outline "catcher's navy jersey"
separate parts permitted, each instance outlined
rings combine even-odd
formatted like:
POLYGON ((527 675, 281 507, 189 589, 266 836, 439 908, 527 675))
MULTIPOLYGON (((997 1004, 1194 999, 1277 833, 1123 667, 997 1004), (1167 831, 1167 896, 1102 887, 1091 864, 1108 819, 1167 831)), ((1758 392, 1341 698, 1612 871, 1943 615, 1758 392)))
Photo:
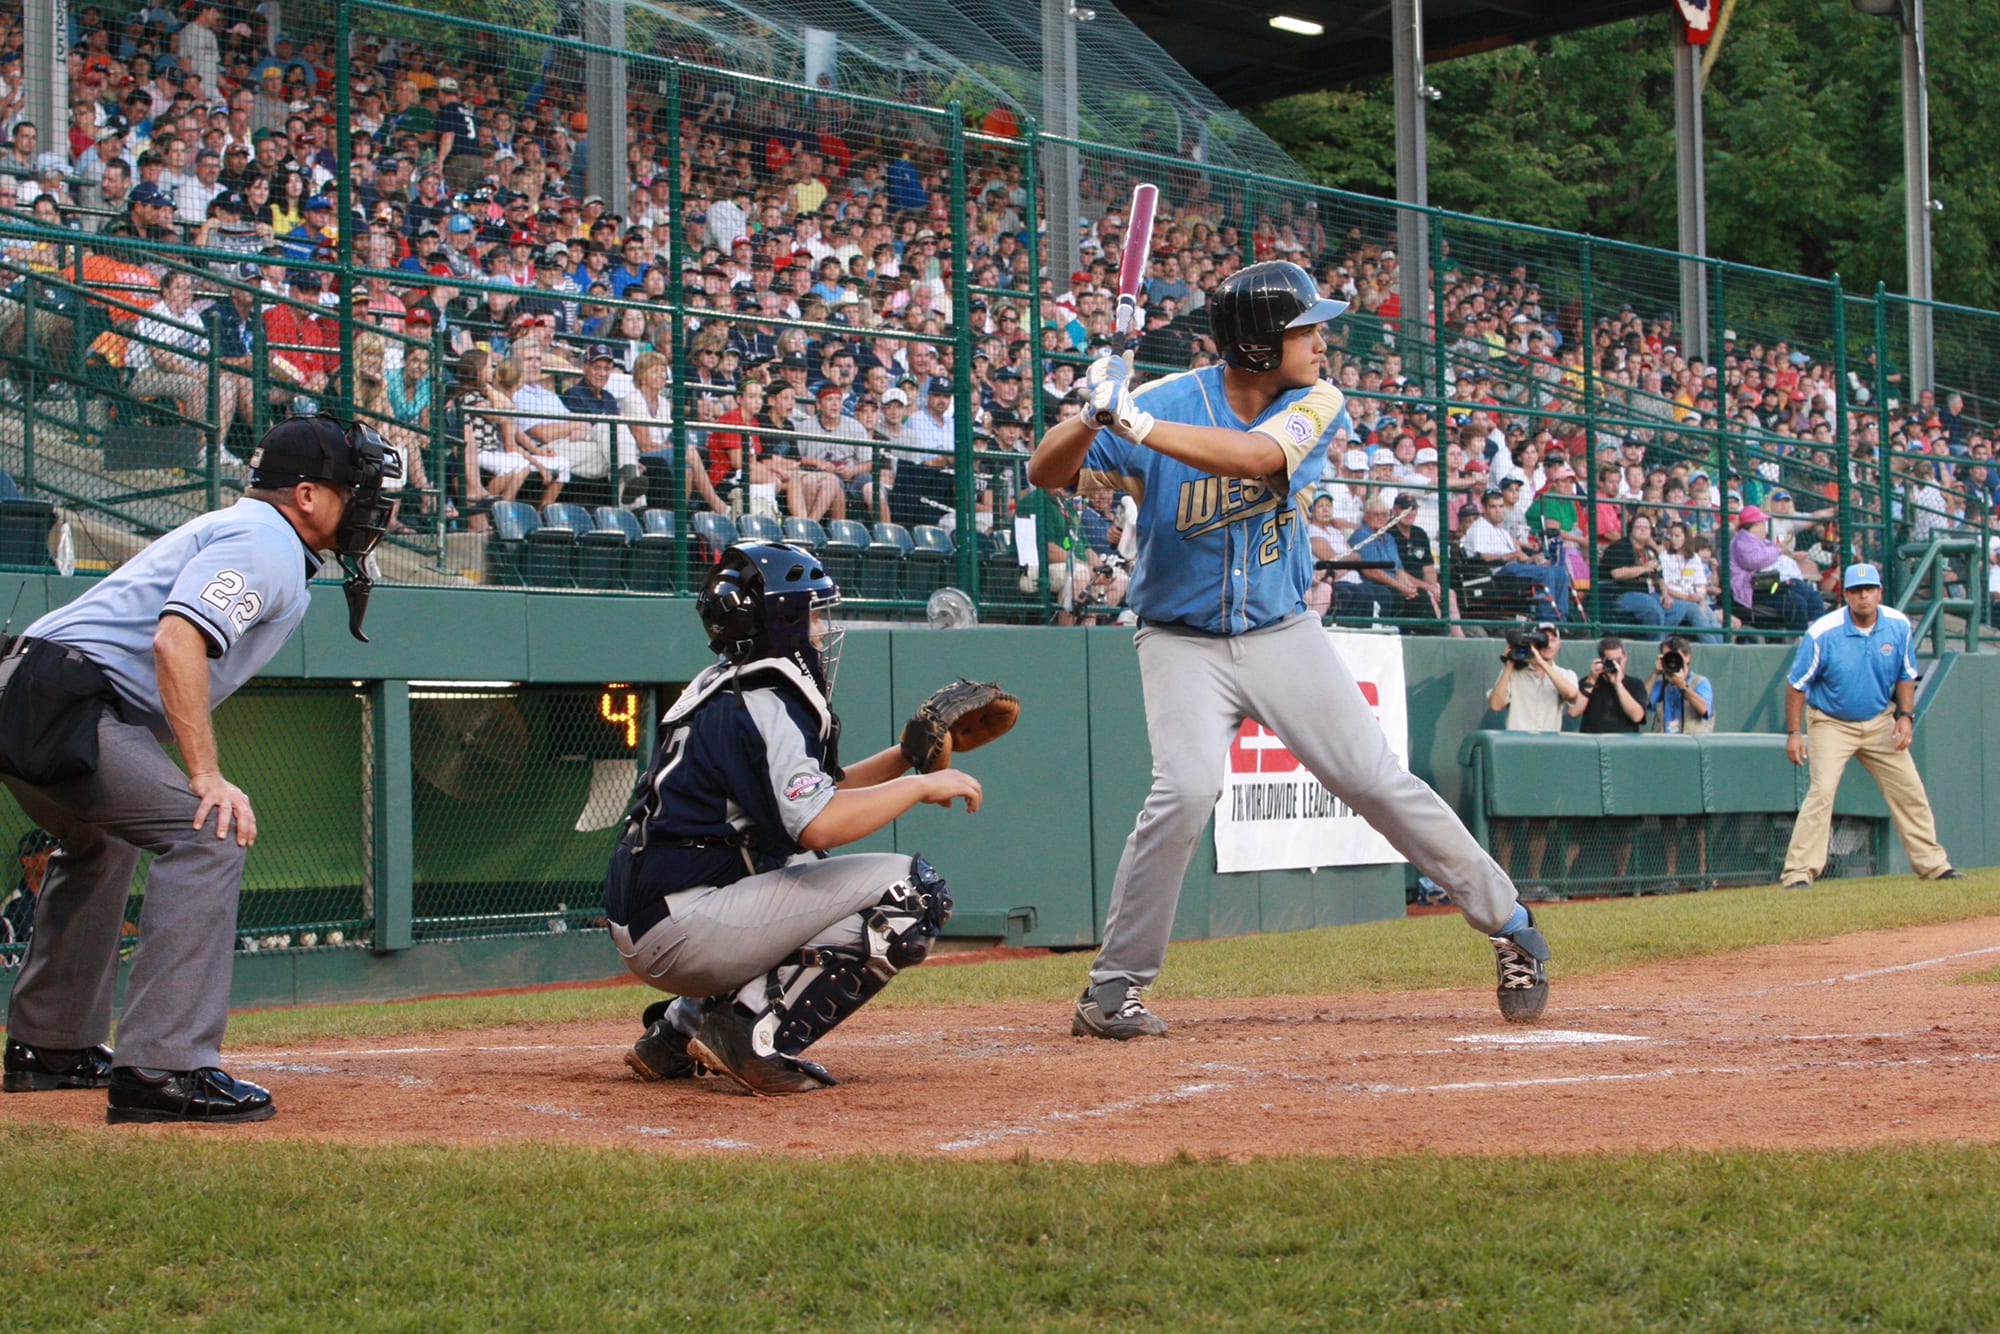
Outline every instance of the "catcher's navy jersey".
MULTIPOLYGON (((836 794, 836 781, 824 766, 833 721, 808 679, 788 664, 775 660, 741 668, 731 665, 712 666, 692 683, 660 722, 657 747, 635 800, 624 840, 613 857, 640 856, 645 865, 629 891, 650 900, 691 887, 723 885, 779 865, 801 851, 799 836, 836 794)), ((634 926, 643 906, 624 902, 630 878, 613 875, 608 882, 607 914, 614 922, 634 926)))
POLYGON ((1306 534, 1304 494, 1320 477, 1333 430, 1351 426, 1340 391, 1328 382, 1282 392, 1253 424, 1238 417, 1226 399, 1222 366, 1212 366, 1152 381, 1135 391, 1139 406, 1159 420, 1256 432, 1277 442, 1284 454, 1283 491, 1270 479, 1219 477, 1102 429, 1095 435, 1081 471, 1079 487, 1110 486, 1132 494, 1138 505, 1138 555, 1126 600, 1145 621, 1182 624, 1208 633, 1237 634, 1267 626, 1304 610, 1304 595, 1312 579, 1312 558, 1306 534))

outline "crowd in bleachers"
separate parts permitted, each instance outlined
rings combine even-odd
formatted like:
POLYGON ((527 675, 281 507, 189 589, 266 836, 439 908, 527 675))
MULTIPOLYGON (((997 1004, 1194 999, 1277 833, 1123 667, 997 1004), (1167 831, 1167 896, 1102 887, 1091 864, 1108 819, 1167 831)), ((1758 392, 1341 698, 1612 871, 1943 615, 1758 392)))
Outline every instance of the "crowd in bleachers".
MULTIPOLYGON (((459 45, 359 34, 352 48, 350 217, 339 218, 332 51, 319 34, 276 28, 279 9, 193 2, 178 9, 74 9, 68 126, 24 122, 18 55, 0 56, 0 211, 93 233, 93 245, 65 254, 44 239, 0 240, 4 276, 50 274, 105 294, 112 342, 52 309, 32 331, 18 294, 0 309, 0 355, 19 353, 25 339, 107 363, 127 392, 214 427, 239 454, 267 414, 332 395, 348 369, 355 412, 380 425, 408 461, 404 520, 489 532, 518 505, 561 506, 550 533, 601 521, 636 541, 651 511, 826 527, 858 521, 869 539, 935 552, 974 539, 993 569, 1042 567, 1066 618, 1115 614, 1130 575, 1123 513, 1110 496, 1042 496, 1025 489, 1034 429, 1069 415, 1079 364, 1110 349, 1129 173, 1091 159, 1076 269, 1037 276, 1022 159, 990 145, 970 149, 966 216, 952 216, 947 149, 933 116, 854 112, 832 119, 786 89, 689 80, 678 127, 652 86, 632 94, 625 211, 587 193, 589 128, 573 76, 510 68, 483 37, 459 45), (120 253, 119 237, 183 241, 222 253, 206 266, 120 253), (344 369, 333 307, 345 301, 366 325, 344 369), (326 274, 344 221, 365 278, 326 274), (970 412, 975 475, 958 476, 959 402, 970 412), (678 183, 668 167, 672 134, 684 145, 678 183), (955 334, 968 322, 970 365, 960 365, 955 334), (952 272, 958 227, 969 273, 952 272), (212 403, 205 362, 223 362, 212 403)), ((1793 624, 1810 613, 1885 500, 1902 536, 1983 525, 2000 488, 1990 437, 1955 394, 1870 403, 1867 380, 1837 385, 1825 350, 1726 335, 1718 362, 1679 345, 1672 321, 1626 309, 1585 318, 1571 292, 1545 291, 1525 266, 1440 253, 1445 391, 1405 329, 1394 250, 1358 228, 1336 235, 1314 211, 1276 203, 1240 228, 1241 200, 1193 171, 1166 184, 1146 284, 1141 366, 1176 369, 1213 359, 1204 306, 1216 283, 1250 259, 1295 258, 1353 306, 1332 328, 1326 373, 1348 391, 1352 421, 1310 502, 1315 553, 1394 567, 1326 571, 1314 605, 1350 615, 1592 618, 1710 633, 1723 624, 1793 624), (1844 458, 1835 406, 1842 394, 1849 422, 1844 458)), ((19 51, 19 14, 0 20, 0 51, 19 51)))

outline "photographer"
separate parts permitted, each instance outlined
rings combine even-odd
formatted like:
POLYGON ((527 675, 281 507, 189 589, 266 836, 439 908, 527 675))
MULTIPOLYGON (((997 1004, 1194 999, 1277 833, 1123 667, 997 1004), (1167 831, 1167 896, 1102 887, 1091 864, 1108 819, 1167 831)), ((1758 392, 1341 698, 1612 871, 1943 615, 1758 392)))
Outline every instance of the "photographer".
POLYGON ((1581 719, 1579 732, 1605 734, 1639 732, 1647 717, 1646 684, 1625 672, 1627 656, 1622 640, 1615 636, 1606 636, 1598 641, 1599 656, 1594 660, 1588 676, 1582 680, 1578 698, 1568 703, 1568 713, 1581 719))
POLYGON ((1665 734, 1706 734, 1714 730, 1714 695, 1711 680, 1692 671, 1694 653, 1691 643, 1680 635, 1672 635, 1664 641, 1648 686, 1647 699, 1655 730, 1665 734))
POLYGON ((1561 636, 1555 625, 1544 621, 1531 630, 1509 629, 1506 633, 1509 650, 1502 655, 1503 669, 1488 695, 1488 709, 1505 714, 1504 730, 1530 732, 1561 732, 1565 706, 1582 699, 1576 673, 1555 663, 1561 636))

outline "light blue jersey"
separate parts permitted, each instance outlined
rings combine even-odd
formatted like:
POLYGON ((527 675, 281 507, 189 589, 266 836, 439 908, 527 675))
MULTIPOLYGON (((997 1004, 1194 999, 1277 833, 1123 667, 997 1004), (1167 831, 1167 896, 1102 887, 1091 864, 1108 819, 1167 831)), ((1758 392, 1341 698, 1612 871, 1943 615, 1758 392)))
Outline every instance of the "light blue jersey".
POLYGON ((1130 493, 1138 504, 1138 554, 1126 602, 1144 621, 1179 624, 1212 634, 1242 634, 1305 611, 1304 596, 1312 577, 1312 557, 1306 533, 1306 493, 1320 476, 1333 431, 1352 428, 1340 391, 1328 382, 1282 392, 1254 423, 1239 419, 1226 398, 1220 365, 1164 377, 1137 389, 1137 404, 1158 420, 1265 434, 1284 452, 1283 490, 1274 489, 1273 480, 1218 477, 1103 429, 1094 437, 1081 471, 1079 487, 1110 486, 1130 493))
POLYGON ((1878 608, 1875 624, 1865 631, 1854 625, 1850 611, 1843 606, 1816 619, 1798 645, 1787 679, 1792 687, 1805 693, 1810 706, 1844 721, 1861 721, 1876 717, 1888 708, 1898 682, 1919 680, 1912 626, 1904 612, 1885 606, 1878 608))
POLYGON ((163 736, 167 730, 156 672, 153 638, 161 616, 171 611, 196 625, 208 641, 210 706, 218 705, 267 664, 301 623, 309 603, 309 580, 322 564, 276 507, 262 500, 243 498, 230 508, 204 514, 156 540, 76 600, 37 619, 24 634, 73 646, 104 669, 135 722, 144 721, 163 736))

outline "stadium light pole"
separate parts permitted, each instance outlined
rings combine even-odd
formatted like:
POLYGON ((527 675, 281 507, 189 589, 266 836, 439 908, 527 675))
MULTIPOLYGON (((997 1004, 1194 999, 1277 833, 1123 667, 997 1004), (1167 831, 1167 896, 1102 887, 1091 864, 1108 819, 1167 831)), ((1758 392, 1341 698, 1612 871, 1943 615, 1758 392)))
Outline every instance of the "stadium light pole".
MULTIPOLYGON (((626 167, 629 138, 627 119, 627 61, 594 48, 603 47, 623 51, 626 39, 624 0, 587 0, 583 7, 584 37, 594 47, 585 54, 588 151, 586 166, 586 192, 606 199, 607 211, 623 216, 627 212, 629 185, 626 167)), ((679 134, 678 124, 671 131, 679 134)))
POLYGON ((1702 114, 1703 77, 1699 49, 1690 41, 1685 25, 1676 22, 1673 40, 1673 78, 1676 141, 1678 248, 1687 258, 1680 262, 1680 317, 1679 346, 1692 354, 1708 349, 1708 294, 1706 278, 1706 237, 1705 148, 1702 114))
MULTIPOLYGON (((1402 315, 1397 348, 1405 354, 1406 364, 1415 369, 1419 362, 1410 359, 1407 344, 1418 340, 1427 326, 1426 305, 1429 293, 1428 224, 1427 119, 1426 104, 1436 93, 1425 82, 1421 0, 1392 0, 1392 55, 1394 74, 1394 128, 1397 186, 1398 292, 1402 315)), ((1442 351, 1434 346, 1427 355, 1442 351)))
MULTIPOLYGON (((1932 248, 1931 216, 1943 207, 1930 193, 1928 102, 1923 0, 1850 0, 1857 12, 1872 16, 1897 18, 1901 29, 1901 56, 1906 240, 1906 284, 1909 300, 1909 396, 1913 398, 1921 389, 1934 387, 1932 248)), ((1877 350, 1886 363, 1887 348, 1877 350)))
POLYGON ((1042 0, 1042 113, 1038 120, 1047 133, 1071 142, 1037 145, 1042 163, 1048 233, 1048 272, 1057 292, 1065 290, 1069 276, 1077 267, 1080 205, 1078 153, 1072 142, 1078 138, 1076 54, 1076 24, 1094 17, 1094 11, 1079 9, 1069 0, 1042 0))
POLYGON ((70 6, 66 0, 26 0, 23 15, 23 118, 35 123, 39 133, 38 152, 56 151, 67 157, 68 107, 67 59, 70 6))

